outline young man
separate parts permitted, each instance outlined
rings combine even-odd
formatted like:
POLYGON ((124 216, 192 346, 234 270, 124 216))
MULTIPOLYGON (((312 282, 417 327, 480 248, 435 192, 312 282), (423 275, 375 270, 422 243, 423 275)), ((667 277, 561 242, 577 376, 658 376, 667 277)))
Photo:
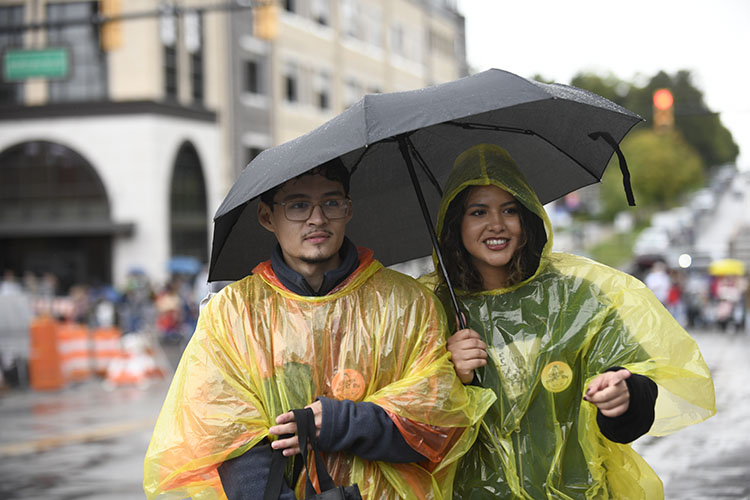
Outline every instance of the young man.
MULTIPOLYGON (((171 498, 222 498, 262 499, 273 449, 278 449, 288 456, 298 453, 297 437, 278 438, 296 432, 292 408, 312 407, 321 449, 337 485, 358 484, 364 498, 449 498, 456 461, 474 442, 477 424, 495 396, 489 391, 460 384, 445 348, 445 319, 433 296, 413 279, 382 267, 367 248, 356 248, 345 236, 345 226, 353 216, 347 170, 335 160, 302 175, 262 195, 257 215, 262 226, 275 234, 278 243, 269 260, 257 266, 251 275, 224 288, 204 307, 195 333, 182 358, 155 429, 146 458, 144 486, 148 497, 171 498)), ((294 499, 292 490, 284 484, 281 499, 294 499)), ((304 474, 296 482, 300 496, 304 485, 304 474)))

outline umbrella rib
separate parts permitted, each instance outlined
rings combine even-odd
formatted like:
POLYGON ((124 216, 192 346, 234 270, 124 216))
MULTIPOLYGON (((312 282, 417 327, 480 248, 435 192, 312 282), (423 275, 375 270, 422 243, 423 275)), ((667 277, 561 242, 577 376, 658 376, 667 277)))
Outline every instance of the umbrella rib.
POLYGON ((419 152, 413 143, 408 135, 406 135, 405 139, 411 151, 416 159, 422 170, 436 189, 440 197, 442 197, 443 193, 442 189, 439 183, 419 152))
POLYGON ((542 135, 532 130, 506 126, 475 123, 462 123, 453 121, 449 121, 444 123, 467 129, 486 130, 517 133, 527 135, 534 135, 547 143, 553 147, 573 161, 585 171, 591 175, 594 180, 598 180, 597 176, 587 167, 575 158, 542 135))
POLYGON ((362 160, 364 156, 370 148, 367 146, 365 146, 364 149, 361 154, 353 165, 350 171, 350 176, 354 174, 362 160))

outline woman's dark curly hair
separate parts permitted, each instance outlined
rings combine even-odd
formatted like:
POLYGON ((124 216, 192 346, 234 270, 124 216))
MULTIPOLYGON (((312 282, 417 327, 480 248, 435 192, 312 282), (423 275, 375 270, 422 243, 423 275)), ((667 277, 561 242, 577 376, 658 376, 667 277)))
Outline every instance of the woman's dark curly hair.
MULTIPOLYGON (((440 245, 445 265, 450 279, 454 287, 470 292, 476 292, 485 290, 481 275, 471 262, 471 258, 462 241, 461 232, 461 225, 466 209, 466 202, 470 192, 474 188, 470 187, 460 192, 452 201, 447 210, 440 236, 440 245)), ((515 254, 511 258, 508 264, 509 270, 508 282, 505 286, 512 286, 530 277, 537 269, 541 256, 542 250, 547 240, 546 233, 542 219, 519 202, 518 207, 523 236, 515 254)))

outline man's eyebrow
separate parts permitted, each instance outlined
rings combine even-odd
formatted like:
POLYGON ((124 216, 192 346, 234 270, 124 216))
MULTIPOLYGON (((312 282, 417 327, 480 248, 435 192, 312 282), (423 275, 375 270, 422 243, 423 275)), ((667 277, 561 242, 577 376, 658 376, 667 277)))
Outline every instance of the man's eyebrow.
MULTIPOLYGON (((312 198, 308 195, 301 193, 291 193, 282 197, 282 201, 299 200, 311 200, 312 198)), ((341 197, 345 196, 342 190, 336 190, 323 193, 322 198, 341 197)))

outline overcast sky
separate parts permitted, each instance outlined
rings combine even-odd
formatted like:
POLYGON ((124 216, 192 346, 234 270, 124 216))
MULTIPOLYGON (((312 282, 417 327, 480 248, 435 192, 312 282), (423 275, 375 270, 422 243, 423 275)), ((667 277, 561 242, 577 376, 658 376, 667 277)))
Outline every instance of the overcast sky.
POLYGON ((710 109, 721 113, 722 122, 731 132, 740 149, 739 166, 750 170, 750 0, 514 0, 458 0, 459 9, 466 17, 467 57, 472 68, 479 71, 494 67, 528 77, 539 74, 546 79, 567 84, 578 71, 591 71, 603 75, 611 73, 624 80, 639 82, 663 70, 671 74, 683 69, 692 71, 694 85, 701 90, 710 109))

